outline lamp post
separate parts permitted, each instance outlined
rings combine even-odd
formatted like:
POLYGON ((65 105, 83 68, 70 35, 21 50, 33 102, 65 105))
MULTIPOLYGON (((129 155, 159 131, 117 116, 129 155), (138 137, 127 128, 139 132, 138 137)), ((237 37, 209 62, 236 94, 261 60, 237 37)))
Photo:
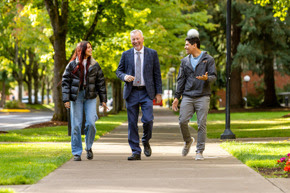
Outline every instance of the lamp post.
POLYGON ((250 80, 250 76, 246 75, 244 77, 245 84, 246 83, 245 89, 246 95, 245 93, 246 97, 245 96, 246 99, 246 101, 245 99, 246 103, 246 106, 245 107, 247 108, 247 85, 250 80))
POLYGON ((226 45, 227 49, 226 58, 226 80, 227 78, 226 85, 226 118, 225 129, 223 134, 221 134, 221 139, 234 139, 236 138, 235 134, 231 131, 230 126, 230 85, 231 65, 231 0, 227 0, 227 7, 226 26, 226 45))
MULTIPOLYGON (((176 81, 177 80, 173 79, 173 77, 172 78, 172 95, 174 95, 176 86, 176 81)), ((171 71, 171 75, 173 76, 174 74, 174 78, 177 77, 175 75, 175 71, 176 71, 174 67, 171 67, 169 70, 170 73, 171 71)))
POLYGON ((170 107, 170 100, 169 102, 170 98, 169 96, 170 94, 170 80, 172 77, 172 73, 169 71, 167 74, 167 104, 169 109, 170 107))

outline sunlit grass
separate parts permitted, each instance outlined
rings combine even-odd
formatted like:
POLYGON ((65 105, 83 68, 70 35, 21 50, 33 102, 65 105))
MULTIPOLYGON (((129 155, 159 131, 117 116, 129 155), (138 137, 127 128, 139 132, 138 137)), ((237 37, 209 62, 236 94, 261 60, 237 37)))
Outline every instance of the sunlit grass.
POLYGON ((0 193, 16 193, 13 189, 7 188, 0 188, 0 193))
MULTIPOLYGON (((38 144, 28 143, 21 144, 17 143, 4 143, 0 144, 0 185, 32 184, 36 182, 44 177, 64 163, 72 157, 71 151, 70 138, 67 134, 67 126, 58 126, 56 127, 50 127, 31 129, 15 130, 5 134, 0 134, 0 141, 19 142, 69 142, 67 143, 36 143, 38 144)), ((127 120, 126 112, 122 112, 117 115, 108 115, 107 117, 103 117, 96 122, 97 133, 96 136, 96 140, 101 136, 109 132, 127 120)), ((13 190, 3 189, 3 192, 12 193, 13 190)))
MULTIPOLYGON (((287 114, 290 112, 283 111, 281 112, 261 112, 239 113, 231 113, 231 123, 230 127, 232 131, 236 136, 238 138, 248 138, 271 137, 290 137, 290 118, 282 118, 282 116, 287 114)), ((221 134, 225 131, 225 115, 216 113, 217 114, 209 114, 207 124, 207 138, 220 138, 221 134)), ((191 126, 197 129, 197 123, 191 123, 191 126)))
POLYGON ((36 182, 54 170, 67 161, 72 157, 70 143, 43 143, 39 144, 27 143, 25 144, 12 143, 8 144, 0 144, 0 158, 0 185, 32 184, 36 182))
POLYGON ((54 105, 53 103, 48 104, 50 105, 44 104, 25 104, 26 108, 36 110, 42 110, 42 111, 44 110, 53 111, 54 105))
MULTIPOLYGON (((0 142, 56 142, 69 142, 71 138, 68 135, 68 127, 66 126, 58 126, 54 127, 48 127, 28 129, 16 130, 9 131, 9 133, 0 133, 0 142)), ((126 121, 127 117, 126 112, 120 112, 119 114, 115 115, 109 115, 106 117, 101 117, 96 123, 96 127, 97 131, 95 140, 99 139, 102 136, 107 133, 111 131, 116 127, 122 124, 122 122, 126 121)), ((84 141, 84 136, 82 136, 82 137, 84 141)))
MULTIPOLYGON (((283 141, 285 142, 280 142, 258 143, 249 143, 229 142, 225 142, 220 145, 220 146, 226 150, 238 159, 248 166, 256 170, 258 169, 256 168, 273 168, 277 167, 276 162, 277 164, 277 160, 283 157, 289 153, 290 153, 290 143, 289 141, 283 141)), ((281 173, 283 173, 283 171, 281 168, 281 173)), ((273 177, 275 176, 271 176, 269 177, 273 177)))
MULTIPOLYGON (((285 111, 280 111, 276 112, 231 112, 230 115, 231 121, 238 120, 257 120, 262 119, 267 120, 275 118, 280 118, 285 115, 289 114, 289 112, 285 111)), ((225 113, 212 113, 208 114, 208 121, 224 121, 225 119, 225 113)))

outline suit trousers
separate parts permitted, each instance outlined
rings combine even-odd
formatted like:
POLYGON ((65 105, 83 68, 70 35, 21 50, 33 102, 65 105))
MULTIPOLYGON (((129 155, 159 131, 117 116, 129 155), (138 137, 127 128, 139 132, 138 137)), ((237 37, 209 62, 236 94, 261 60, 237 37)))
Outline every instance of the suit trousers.
POLYGON ((195 112, 196 112, 197 117, 198 131, 197 142, 196 151, 197 153, 201 153, 203 152, 205 148, 206 134, 206 127, 207 115, 209 110, 210 98, 209 96, 205 96, 190 98, 192 97, 183 96, 181 104, 180 109, 179 123, 182 135, 185 142, 189 142, 191 138, 191 134, 190 134, 188 125, 189 121, 195 112))
POLYGON ((133 88, 130 94, 126 100, 126 104, 128 120, 128 141, 131 148, 133 154, 141 154, 141 149, 139 144, 138 121, 139 110, 139 106, 141 106, 142 113, 142 117, 141 120, 143 124, 143 133, 142 142, 149 142, 152 136, 153 118, 154 120, 153 111, 153 100, 149 98, 146 89, 142 90, 136 90, 133 88))

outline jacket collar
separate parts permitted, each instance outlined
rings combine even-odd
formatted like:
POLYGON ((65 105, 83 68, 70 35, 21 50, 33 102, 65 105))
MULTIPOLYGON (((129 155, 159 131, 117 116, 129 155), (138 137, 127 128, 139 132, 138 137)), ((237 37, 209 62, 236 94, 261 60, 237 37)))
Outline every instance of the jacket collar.
MULTIPOLYGON (((190 57, 190 55, 187 55, 185 59, 186 59, 186 65, 194 72, 193 68, 191 64, 190 57)), ((197 66, 204 60, 208 58, 208 55, 206 51, 205 50, 197 65, 195 66, 197 66)))
MULTIPOLYGON (((96 65, 97 63, 97 61, 92 57, 91 56, 90 63, 90 67, 96 65)), ((75 60, 77 65, 79 64, 79 60, 77 56, 75 60)))

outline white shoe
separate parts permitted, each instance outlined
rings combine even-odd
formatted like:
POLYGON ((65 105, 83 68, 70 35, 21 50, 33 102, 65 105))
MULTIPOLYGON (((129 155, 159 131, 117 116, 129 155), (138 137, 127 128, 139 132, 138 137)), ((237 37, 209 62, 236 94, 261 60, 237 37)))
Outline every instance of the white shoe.
POLYGON ((197 153, 195 159, 196 160, 197 160, 199 161, 204 160, 204 158, 202 154, 203 153, 197 153))
POLYGON ((196 140, 192 137, 191 136, 191 141, 189 142, 185 142, 182 152, 182 156, 186 156, 189 152, 191 146, 194 142, 196 140))

